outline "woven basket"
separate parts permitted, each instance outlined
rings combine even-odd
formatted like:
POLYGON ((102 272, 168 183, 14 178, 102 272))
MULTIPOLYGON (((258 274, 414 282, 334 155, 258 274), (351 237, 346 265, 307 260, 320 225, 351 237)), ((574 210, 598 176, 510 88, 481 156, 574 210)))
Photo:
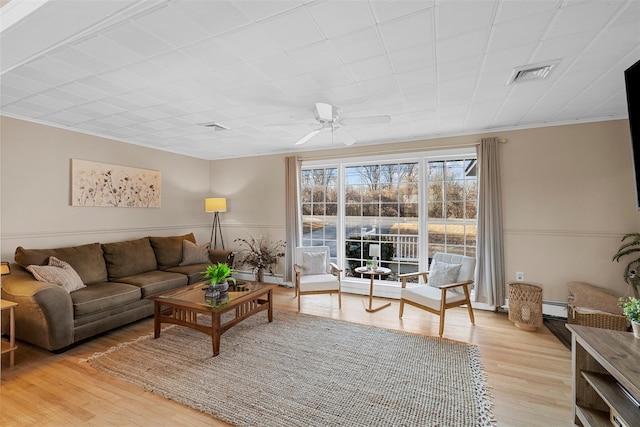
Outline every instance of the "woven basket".
POLYGON ((518 328, 525 330, 532 331, 543 325, 542 308, 542 288, 538 286, 524 283, 512 283, 508 285, 509 303, 509 320, 513 321, 518 328))
POLYGON ((625 316, 602 312, 584 313, 571 304, 568 304, 568 323, 571 324, 607 329, 623 331, 627 331, 630 326, 629 322, 625 316))

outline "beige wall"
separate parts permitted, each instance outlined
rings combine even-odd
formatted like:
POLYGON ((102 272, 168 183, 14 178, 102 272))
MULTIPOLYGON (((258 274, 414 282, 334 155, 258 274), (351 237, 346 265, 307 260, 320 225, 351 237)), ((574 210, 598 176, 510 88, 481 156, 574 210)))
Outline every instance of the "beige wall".
MULTIPOLYGON (((56 247, 98 241, 105 242, 152 235, 168 235, 194 231, 198 241, 209 241, 212 217, 203 212, 203 198, 211 196, 228 197, 228 212, 220 214, 226 247, 237 250, 234 238, 264 235, 273 240, 285 239, 284 197, 284 154, 209 162, 4 117, 0 124, 0 188, 1 192, 0 225, 2 260, 12 260, 17 245, 34 248, 56 247), (83 208, 69 206, 70 162, 74 158, 160 170, 162 174, 162 207, 158 209, 121 208, 83 208)), ((571 280, 583 280, 625 293, 626 288, 621 279, 622 265, 610 261, 624 232, 640 231, 640 214, 636 212, 628 124, 626 120, 586 124, 489 133, 509 141, 501 147, 506 259, 505 272, 509 281, 514 280, 516 271, 523 271, 527 282, 539 284, 544 288, 543 298, 548 301, 566 301, 566 283, 571 280)), ((355 146, 343 149, 300 153, 304 159, 429 149, 473 144, 482 134, 376 146, 355 146)))
POLYGON ((209 161, 187 157, 10 118, 2 117, 0 122, 1 190, 1 246, 2 260, 13 260, 14 249, 20 245, 30 248, 49 248, 95 242, 108 242, 153 235, 170 235, 193 231, 199 241, 209 241, 210 216, 204 212, 204 198, 209 196, 209 161), (162 172, 162 196, 160 208, 70 207, 70 160, 73 158, 158 170, 162 172))
MULTIPOLYGON (((640 230, 640 213, 636 212, 628 124, 626 120, 489 133, 509 141, 500 146, 504 205, 505 272, 508 282, 515 281, 515 271, 525 272, 525 281, 543 286, 543 300, 566 302, 568 281, 579 280, 610 288, 622 294, 628 289, 621 279, 623 265, 610 262, 623 234, 640 230)), ((284 180, 284 155, 228 160, 212 161, 211 188, 221 185, 229 199, 230 210, 224 216, 225 235, 231 240, 239 236, 264 234, 275 240, 285 238, 284 180)), ((474 144, 483 134, 377 146, 355 146, 343 149, 300 153, 302 159, 309 159, 449 147, 474 144)))

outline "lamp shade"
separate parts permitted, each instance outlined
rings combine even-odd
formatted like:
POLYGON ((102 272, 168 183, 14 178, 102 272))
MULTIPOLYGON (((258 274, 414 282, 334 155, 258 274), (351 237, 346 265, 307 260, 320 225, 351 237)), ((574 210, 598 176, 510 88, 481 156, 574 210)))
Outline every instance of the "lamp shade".
POLYGON ((218 212, 226 212, 227 208, 226 203, 226 198, 205 198, 205 210, 207 213, 218 212))
POLYGON ((370 245, 369 246, 369 256, 376 257, 380 257, 380 245, 378 244, 372 244, 370 245))

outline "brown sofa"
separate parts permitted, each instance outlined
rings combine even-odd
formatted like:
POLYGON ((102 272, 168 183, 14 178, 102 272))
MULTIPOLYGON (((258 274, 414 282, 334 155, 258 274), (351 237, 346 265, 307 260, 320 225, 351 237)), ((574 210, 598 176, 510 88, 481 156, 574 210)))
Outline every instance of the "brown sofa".
POLYGON ((95 243, 71 247, 52 249, 31 249, 17 248, 11 274, 2 278, 2 299, 16 302, 16 338, 52 351, 63 350, 75 343, 112 329, 149 316, 153 314, 153 304, 146 297, 175 288, 199 282, 207 264, 225 262, 232 266, 234 255, 232 251, 214 250, 205 251, 193 244, 183 250, 184 241, 196 244, 193 233, 181 236, 163 237, 147 237, 139 239, 105 244, 95 243), (82 288, 69 292, 61 286, 37 280, 27 267, 47 265, 51 256, 69 264, 81 279, 82 288), (192 247, 198 250, 198 256, 194 260, 192 247))

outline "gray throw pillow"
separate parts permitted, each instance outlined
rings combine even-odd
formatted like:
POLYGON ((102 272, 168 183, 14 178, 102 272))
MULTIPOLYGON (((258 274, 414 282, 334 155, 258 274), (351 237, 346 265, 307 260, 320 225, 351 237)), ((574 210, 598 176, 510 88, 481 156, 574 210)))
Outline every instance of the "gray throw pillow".
POLYGON ((44 266, 34 265, 27 266, 27 270, 33 274, 36 280, 53 284, 60 286, 69 293, 76 290, 86 287, 77 272, 69 264, 52 256, 49 259, 49 265, 44 266))
POLYGON ((209 256, 210 243, 207 243, 198 245, 188 240, 183 240, 183 255, 182 262, 178 265, 182 266, 206 263, 210 263, 209 256))
POLYGON ((453 264, 437 261, 433 261, 429 270, 428 280, 428 284, 435 287, 443 285, 457 282, 457 278, 462 264, 453 264))
POLYGON ((327 270, 326 263, 327 263, 326 256, 326 252, 302 252, 302 263, 304 275, 327 274, 327 270))

